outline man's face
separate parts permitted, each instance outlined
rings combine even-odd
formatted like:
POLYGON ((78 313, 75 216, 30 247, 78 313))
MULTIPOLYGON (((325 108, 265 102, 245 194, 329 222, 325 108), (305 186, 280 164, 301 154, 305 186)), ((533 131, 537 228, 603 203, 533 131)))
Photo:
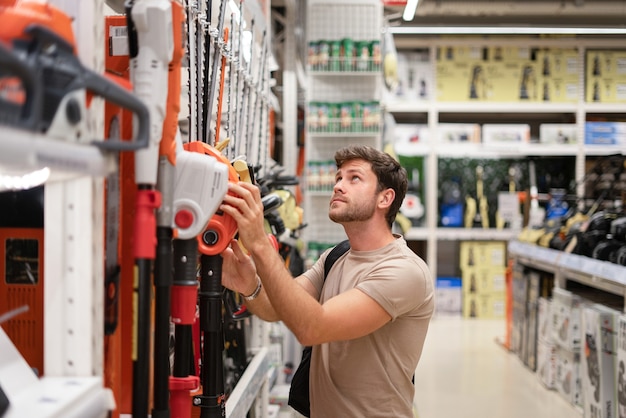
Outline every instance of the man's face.
POLYGON ((372 170, 369 162, 362 160, 352 160, 344 163, 342 167, 337 171, 335 178, 335 184, 329 208, 329 218, 336 223, 341 223, 365 221, 369 220, 373 215, 375 211, 377 202, 376 198, 377 184, 377 180, 376 176, 372 170))

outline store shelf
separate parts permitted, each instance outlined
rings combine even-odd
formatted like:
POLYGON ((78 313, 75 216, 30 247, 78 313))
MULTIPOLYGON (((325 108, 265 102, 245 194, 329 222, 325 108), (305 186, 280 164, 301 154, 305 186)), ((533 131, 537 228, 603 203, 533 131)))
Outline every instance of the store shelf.
POLYGON ((622 145, 584 145, 584 151, 585 155, 590 156, 603 156, 617 154, 626 155, 626 146, 622 145))
POLYGON ((247 415, 263 386, 267 382, 269 367, 268 348, 263 346, 250 362, 246 368, 244 373, 229 396, 226 402, 226 417, 242 417, 247 415))
MULTIPOLYGON (((509 241, 518 235, 519 231, 508 229, 504 229, 500 230, 496 229, 453 228, 446 228, 438 227, 435 232, 435 237, 437 241, 489 241, 509 241)), ((417 241, 427 241, 433 232, 428 228, 424 227, 411 227, 404 235, 405 239, 417 241)))
MULTIPOLYGON (((307 126, 307 145, 305 149, 305 160, 308 169, 320 162, 334 162, 334 155, 338 148, 357 142, 380 149, 382 145, 381 111, 382 73, 363 66, 364 71, 329 71, 329 68, 338 69, 344 64, 341 57, 329 56, 329 64, 335 67, 308 68, 308 83, 306 92, 307 126)), ((343 40, 380 42, 382 23, 382 4, 376 0, 315 0, 307 3, 307 44, 312 45, 323 40, 343 40), (354 16, 360 16, 355 21, 354 16)), ((304 242, 338 242, 346 236, 341 226, 330 221, 327 214, 329 198, 332 192, 332 181, 325 181, 323 188, 317 187, 315 179, 309 183, 312 190, 306 190, 303 195, 304 221, 308 226, 303 231, 304 242)))
POLYGON ((517 241, 510 241, 508 247, 509 255, 524 265, 555 274, 560 281, 571 280, 621 296, 626 296, 626 267, 612 263, 578 255, 555 250, 517 241))
MULTIPOLYGON (((536 114, 565 113, 576 113, 578 109, 578 104, 574 103, 553 103, 531 102, 499 103, 501 102, 447 102, 425 101, 389 101, 384 104, 385 110, 391 113, 410 113, 415 112, 419 113, 433 111, 440 113, 516 113, 536 114)), ((597 109, 602 109, 607 106, 602 106, 597 109)))

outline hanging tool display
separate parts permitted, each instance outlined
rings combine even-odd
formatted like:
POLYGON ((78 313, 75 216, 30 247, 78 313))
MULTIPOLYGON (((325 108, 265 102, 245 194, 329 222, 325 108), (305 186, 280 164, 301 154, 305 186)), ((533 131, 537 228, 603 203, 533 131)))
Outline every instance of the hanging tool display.
POLYGON ((135 151, 148 146, 150 116, 146 107, 138 98, 117 84, 113 77, 105 77, 83 66, 77 57, 71 19, 61 11, 50 5, 32 2, 19 2, 13 7, 2 7, 0 16, 0 59, 1 68, 0 79, 3 90, 0 101, 0 123, 40 134, 32 137, 21 135, 6 135, 0 145, 2 164, 17 167, 22 170, 47 168, 92 175, 105 175, 115 170, 115 151, 135 151), (135 137, 132 141, 110 140, 95 140, 88 135, 87 118, 88 95, 96 95, 136 114, 138 124, 135 137))
POLYGON ((137 185, 134 255, 136 261, 133 336, 133 396, 132 415, 136 418, 148 416, 150 378, 151 283, 152 264, 156 257, 156 222, 155 211, 161 204, 161 194, 156 190, 160 142, 162 137, 168 90, 160 87, 168 84, 168 66, 172 60, 173 52, 172 8, 170 0, 130 0, 127 4, 127 14, 131 78, 136 96, 142 100, 150 110, 150 133, 149 146, 142 152, 138 152, 135 159, 135 180, 137 185))
POLYGON ((172 56, 168 69, 167 103, 162 129, 162 136, 159 145, 157 188, 161 195, 161 204, 157 210, 157 243, 154 267, 154 329, 153 352, 153 406, 151 414, 152 418, 170 418, 170 369, 169 365, 170 351, 169 347, 170 331, 171 297, 173 260, 172 243, 174 232, 174 220, 173 209, 175 194, 175 182, 177 174, 177 138, 180 142, 178 123, 181 92, 181 64, 184 53, 184 38, 183 34, 184 16, 182 5, 174 0, 171 4, 171 25, 170 29, 173 43, 172 56))

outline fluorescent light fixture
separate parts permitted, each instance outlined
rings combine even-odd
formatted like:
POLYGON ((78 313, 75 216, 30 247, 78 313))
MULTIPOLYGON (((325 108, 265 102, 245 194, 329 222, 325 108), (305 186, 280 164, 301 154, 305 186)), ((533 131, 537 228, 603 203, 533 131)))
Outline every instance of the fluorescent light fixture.
POLYGON ((407 0, 404 11, 402 17, 404 21, 409 21, 413 20, 419 0, 407 0))
POLYGON ((565 35, 626 35, 626 27, 620 28, 591 28, 569 27, 500 27, 442 26, 395 26, 387 29, 393 34, 421 35, 438 34, 465 34, 469 35, 474 34, 480 35, 489 34, 497 35, 514 34, 519 34, 540 35, 544 34, 565 35))

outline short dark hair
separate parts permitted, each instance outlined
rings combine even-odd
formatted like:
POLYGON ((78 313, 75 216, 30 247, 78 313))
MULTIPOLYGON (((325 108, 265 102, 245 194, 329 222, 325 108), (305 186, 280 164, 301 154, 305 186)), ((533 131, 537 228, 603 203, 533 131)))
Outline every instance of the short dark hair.
POLYGON ((408 179, 406 170, 402 167, 398 161, 388 154, 372 147, 360 144, 352 144, 336 151, 335 156, 336 168, 340 168, 345 162, 357 159, 365 160, 371 164, 371 167, 377 178, 378 182, 378 192, 390 188, 395 191, 395 197, 386 215, 386 219, 390 227, 391 227, 400 208, 405 197, 408 186, 408 179))

